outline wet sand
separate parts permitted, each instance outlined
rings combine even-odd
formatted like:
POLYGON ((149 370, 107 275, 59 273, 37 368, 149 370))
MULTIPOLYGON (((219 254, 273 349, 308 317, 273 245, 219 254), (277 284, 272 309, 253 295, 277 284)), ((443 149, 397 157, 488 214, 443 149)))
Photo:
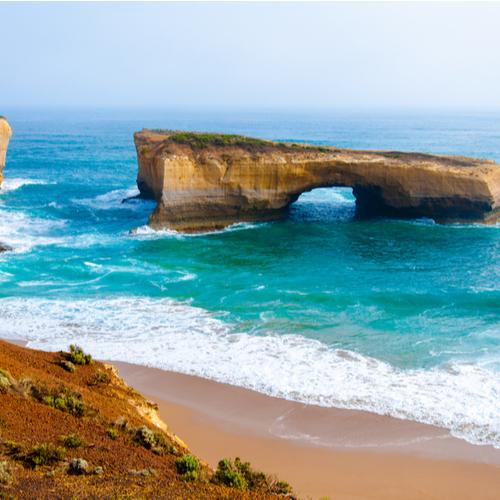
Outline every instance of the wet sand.
POLYGON ((266 396, 252 391, 191 376, 123 363, 114 362, 125 381, 158 403, 161 415, 171 429, 183 439, 193 452, 215 466, 220 458, 238 456, 251 462, 254 466, 290 482, 301 498, 329 497, 333 500, 373 499, 388 500, 425 499, 448 500, 500 499, 500 451, 488 446, 476 446, 451 436, 448 431, 440 428, 360 411, 342 410, 306 405, 266 396))

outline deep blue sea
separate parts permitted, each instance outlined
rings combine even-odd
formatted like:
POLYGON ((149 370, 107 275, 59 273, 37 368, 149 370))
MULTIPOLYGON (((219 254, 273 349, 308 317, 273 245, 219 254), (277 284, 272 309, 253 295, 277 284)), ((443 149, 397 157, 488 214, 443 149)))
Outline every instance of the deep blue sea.
POLYGON ((137 193, 135 182, 137 167, 132 134, 145 126, 236 133, 277 140, 292 140, 354 148, 403 150, 467 155, 500 160, 500 114, 432 112, 333 112, 315 113, 135 111, 39 111, 1 110, 10 120, 13 130, 0 197, 0 241, 13 246, 15 251, 0 255, 0 336, 26 339, 31 346, 55 351, 76 342, 97 357, 131 362, 197 375, 312 404, 359 409, 439 425, 472 442, 500 446, 500 226, 438 225, 429 220, 353 220, 354 202, 350 188, 318 189, 300 196, 286 221, 238 225, 217 233, 187 236, 170 231, 154 232, 145 225, 155 203, 122 200, 137 193))

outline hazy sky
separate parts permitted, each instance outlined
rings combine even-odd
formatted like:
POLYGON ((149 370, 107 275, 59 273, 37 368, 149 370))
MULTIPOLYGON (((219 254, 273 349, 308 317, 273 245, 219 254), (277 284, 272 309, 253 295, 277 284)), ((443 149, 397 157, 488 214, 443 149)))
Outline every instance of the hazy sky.
POLYGON ((437 4, 357 3, 254 3, 164 3, 52 4, 0 3, 0 33, 2 49, 0 60, 0 108, 18 106, 202 107, 247 108, 353 108, 435 107, 500 109, 500 3, 437 4))

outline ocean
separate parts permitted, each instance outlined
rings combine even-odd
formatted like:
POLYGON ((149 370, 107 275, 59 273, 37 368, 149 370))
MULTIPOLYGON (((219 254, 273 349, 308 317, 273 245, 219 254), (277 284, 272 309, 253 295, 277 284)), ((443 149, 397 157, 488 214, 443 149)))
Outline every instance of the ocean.
POLYGON ((212 234, 184 235, 168 230, 155 232, 145 225, 155 203, 141 200, 121 201, 138 193, 135 183, 137 168, 132 133, 144 127, 229 132, 276 140, 299 141, 353 148, 416 151, 474 156, 500 161, 500 113, 467 112, 221 112, 113 110, 0 110, 8 116, 14 132, 8 152, 0 198, 0 242, 10 244, 15 251, 0 255, 0 337, 24 339, 34 348, 59 351, 76 342, 98 358, 125 361, 195 375, 310 404, 363 410, 441 426, 471 443, 500 445, 500 226, 439 225, 430 220, 355 220, 353 192, 346 188, 318 189, 301 195, 285 221, 257 224, 240 224, 212 234))

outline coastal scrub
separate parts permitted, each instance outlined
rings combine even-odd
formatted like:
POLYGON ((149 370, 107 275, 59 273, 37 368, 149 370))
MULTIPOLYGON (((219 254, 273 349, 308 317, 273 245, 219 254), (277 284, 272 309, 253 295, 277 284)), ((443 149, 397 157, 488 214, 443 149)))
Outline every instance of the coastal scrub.
POLYGON ((25 458, 26 463, 35 468, 38 466, 52 465, 59 462, 64 459, 66 454, 66 450, 62 447, 57 447, 51 444, 42 444, 37 446, 33 447, 31 451, 25 458))
POLYGON ((200 463, 198 459, 191 454, 187 454, 182 457, 178 458, 175 463, 177 471, 181 476, 183 480, 188 481, 193 481, 198 479, 199 475, 200 467, 200 463))

